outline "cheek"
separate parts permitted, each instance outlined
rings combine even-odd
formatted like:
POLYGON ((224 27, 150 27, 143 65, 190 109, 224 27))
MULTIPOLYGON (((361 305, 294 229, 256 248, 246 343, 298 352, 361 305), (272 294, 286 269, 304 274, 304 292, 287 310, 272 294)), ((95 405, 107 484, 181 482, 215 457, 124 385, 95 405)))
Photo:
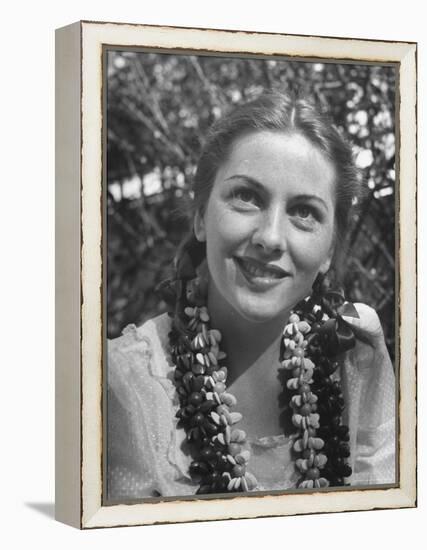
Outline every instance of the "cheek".
POLYGON ((324 262, 329 258, 332 245, 332 240, 331 231, 321 231, 317 233, 303 232, 296 232, 292 240, 292 248, 294 261, 297 269, 307 273, 317 272, 324 262))
POLYGON ((221 208, 211 209, 205 219, 206 225, 206 238, 208 250, 214 253, 230 251, 231 254, 240 244, 245 242, 251 232, 254 222, 246 216, 242 216, 223 207, 221 208))

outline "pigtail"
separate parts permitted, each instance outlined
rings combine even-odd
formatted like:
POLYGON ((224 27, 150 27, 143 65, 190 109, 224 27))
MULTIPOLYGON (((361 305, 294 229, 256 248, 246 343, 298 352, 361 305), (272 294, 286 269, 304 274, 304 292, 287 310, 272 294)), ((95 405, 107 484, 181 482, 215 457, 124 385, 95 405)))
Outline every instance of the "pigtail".
POLYGON ((184 239, 179 247, 174 260, 174 272, 172 277, 160 283, 156 290, 168 306, 168 311, 173 320, 173 324, 179 333, 183 333, 188 320, 184 312, 185 308, 188 304, 188 299, 190 295, 193 303, 199 300, 204 303, 206 299, 207 288, 206 287, 206 280, 198 276, 206 257, 206 243, 198 241, 195 236, 192 230, 184 239))
POLYGON ((196 269, 206 257, 206 243, 198 241, 195 236, 194 231, 191 231, 183 241, 179 247, 174 261, 175 271, 175 278, 179 280, 186 280, 193 279, 196 275, 196 269))

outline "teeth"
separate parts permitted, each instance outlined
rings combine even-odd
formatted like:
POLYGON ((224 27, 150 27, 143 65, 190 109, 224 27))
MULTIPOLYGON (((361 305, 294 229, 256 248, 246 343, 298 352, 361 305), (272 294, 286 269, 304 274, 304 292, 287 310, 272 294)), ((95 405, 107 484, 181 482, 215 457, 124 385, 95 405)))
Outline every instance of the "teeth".
POLYGON ((276 272, 267 268, 265 269, 259 267, 245 260, 242 260, 243 265, 246 271, 250 274, 255 277, 263 277, 276 278, 280 278, 279 274, 276 272))

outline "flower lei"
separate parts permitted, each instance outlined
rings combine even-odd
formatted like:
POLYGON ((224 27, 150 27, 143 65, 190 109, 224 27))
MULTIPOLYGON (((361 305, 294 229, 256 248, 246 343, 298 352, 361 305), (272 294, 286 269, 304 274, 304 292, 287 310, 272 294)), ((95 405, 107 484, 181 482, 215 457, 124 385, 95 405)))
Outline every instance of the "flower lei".
MULTIPOLYGON (((250 453, 243 448, 247 434, 236 426, 243 416, 235 410, 236 398, 226 390, 227 369, 223 362, 227 355, 220 349, 221 333, 210 327, 210 318, 206 306, 206 284, 190 270, 185 276, 172 282, 168 281, 161 289, 164 299, 175 307, 170 338, 172 360, 176 366, 174 377, 180 404, 177 416, 180 425, 185 429, 193 460, 190 467, 191 479, 200 485, 197 494, 250 491, 257 488, 257 479, 248 469, 250 453)), ((336 355, 354 346, 354 336, 348 324, 341 318, 341 314, 357 314, 353 305, 345 302, 341 292, 322 292, 320 283, 313 287, 313 294, 295 307, 284 329, 280 352, 281 372, 284 393, 288 402, 287 411, 295 431, 292 435, 294 464, 300 475, 296 487, 310 489, 345 485, 352 471, 347 461, 350 455, 348 426, 342 424, 341 416, 345 405, 339 382, 333 375, 337 368, 336 355)))

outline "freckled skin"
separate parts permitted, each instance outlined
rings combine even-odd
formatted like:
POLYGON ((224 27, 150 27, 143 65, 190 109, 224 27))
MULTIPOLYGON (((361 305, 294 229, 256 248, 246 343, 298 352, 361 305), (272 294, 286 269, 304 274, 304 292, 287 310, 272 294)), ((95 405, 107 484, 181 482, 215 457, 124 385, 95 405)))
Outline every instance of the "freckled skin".
POLYGON ((228 157, 218 171, 204 214, 196 216, 195 227, 196 237, 207 244, 207 260, 210 274, 209 301, 224 313, 256 323, 263 323, 282 318, 298 301, 307 296, 318 273, 327 271, 333 251, 335 204, 335 173, 333 165, 320 150, 300 134, 268 131, 248 133, 236 141, 228 157), (280 274, 286 274, 272 281, 267 272, 257 278, 251 273, 245 275, 240 262, 242 258, 257 261, 256 266, 274 266, 281 269, 280 274))

